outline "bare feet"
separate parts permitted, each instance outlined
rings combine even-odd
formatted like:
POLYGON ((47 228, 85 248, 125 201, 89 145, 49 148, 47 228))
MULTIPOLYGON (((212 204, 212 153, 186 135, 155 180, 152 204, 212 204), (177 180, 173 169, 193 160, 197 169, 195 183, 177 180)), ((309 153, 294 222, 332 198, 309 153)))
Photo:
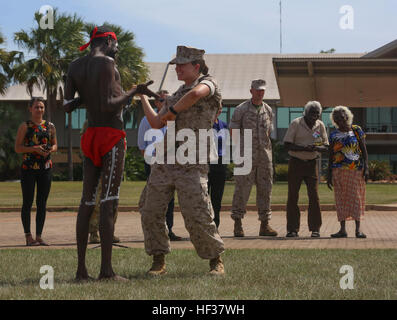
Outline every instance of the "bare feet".
POLYGON ((90 277, 86 268, 84 267, 79 267, 76 273, 75 281, 77 282, 81 282, 90 281, 94 280, 94 278, 90 277))
POLYGON ((109 277, 101 276, 101 274, 98 278, 98 281, 110 281, 125 282, 129 282, 129 279, 114 274, 114 275, 109 277))
POLYGON ((83 283, 88 282, 95 281, 95 279, 87 275, 82 276, 77 274, 76 275, 75 282, 79 283, 83 283))

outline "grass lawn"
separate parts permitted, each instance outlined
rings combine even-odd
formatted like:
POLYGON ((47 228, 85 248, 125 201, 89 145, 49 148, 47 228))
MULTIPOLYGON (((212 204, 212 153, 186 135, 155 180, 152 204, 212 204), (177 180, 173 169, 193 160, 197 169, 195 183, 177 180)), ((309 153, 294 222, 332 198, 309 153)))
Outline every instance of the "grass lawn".
MULTIPOLYGON (((92 299, 143 299, 147 300, 160 299, 242 299, 349 299, 397 299, 397 254, 396 250, 260 250, 253 249, 237 250, 227 250, 223 256, 227 274, 223 277, 211 277, 208 273, 208 261, 200 259, 194 250, 174 250, 167 257, 167 266, 168 274, 157 278, 149 277, 145 274, 151 263, 151 258, 145 254, 144 249, 121 249, 113 250, 113 267, 117 273, 130 279, 131 283, 97 282, 78 284, 73 282, 76 266, 76 249, 51 250, 6 249, 1 251, 0 276, 0 299, 75 299, 79 300, 92 299), (39 285, 40 278, 44 275, 39 272, 41 265, 51 265, 54 269, 54 290, 42 290, 39 285), (341 290, 339 281, 345 274, 338 273, 343 265, 350 265, 354 272, 354 289, 341 290)), ((99 274, 100 250, 90 249, 87 254, 87 264, 90 274, 95 277, 99 274)))
MULTIPOLYGON (((78 206, 80 202, 82 186, 82 182, 53 182, 48 201, 48 206, 78 206)), ((367 184, 367 204, 384 204, 397 203, 397 184, 367 184)), ((22 199, 20 183, 16 182, 0 182, 0 207, 20 207, 22 204, 22 199)), ((137 206, 141 192, 145 186, 145 182, 137 181, 139 182, 123 182, 120 191, 120 206, 137 206)), ((280 182, 273 185, 272 198, 272 204, 286 204, 287 199, 288 187, 287 183, 280 182)), ((320 184, 319 189, 319 196, 322 204, 334 204, 334 193, 330 191, 325 184, 320 184)), ((234 189, 234 182, 227 182, 225 188, 223 200, 223 204, 231 206, 234 189)), ((308 200, 306 187, 303 183, 300 193, 300 204, 307 204, 308 200)), ((256 198, 256 189, 254 185, 248 204, 255 204, 256 198)))

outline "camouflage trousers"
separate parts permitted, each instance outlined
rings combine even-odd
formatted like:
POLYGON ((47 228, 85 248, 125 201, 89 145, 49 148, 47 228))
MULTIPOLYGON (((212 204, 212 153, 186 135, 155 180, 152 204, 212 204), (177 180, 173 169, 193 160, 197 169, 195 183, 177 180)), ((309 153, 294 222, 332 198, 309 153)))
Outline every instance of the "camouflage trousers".
POLYGON ((190 234, 190 238, 199 256, 204 259, 212 259, 218 257, 224 250, 224 244, 219 234, 216 226, 213 220, 214 216, 213 210, 208 192, 208 165, 202 165, 154 164, 151 169, 151 173, 146 185, 141 195, 139 206, 144 237, 145 249, 148 255, 166 254, 170 252, 170 242, 165 218, 168 204, 174 195, 176 189, 179 203, 186 228, 190 234))
POLYGON ((256 184, 256 203, 258 210, 259 221, 267 221, 271 219, 271 198, 273 173, 273 169, 268 166, 261 166, 253 164, 251 172, 247 175, 235 175, 235 189, 233 197, 231 215, 232 219, 243 219, 246 212, 246 206, 249 199, 250 193, 253 185, 256 184))

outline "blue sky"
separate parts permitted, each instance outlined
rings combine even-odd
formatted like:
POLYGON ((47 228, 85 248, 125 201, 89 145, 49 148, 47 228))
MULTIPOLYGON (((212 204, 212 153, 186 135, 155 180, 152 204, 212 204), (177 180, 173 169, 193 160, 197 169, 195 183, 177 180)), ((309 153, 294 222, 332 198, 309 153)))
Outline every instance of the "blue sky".
MULTIPOLYGON (((203 0, 199 1, 183 0, 71 0, 67 1, 51 0, 42 1, 38 0, 2 1, 2 9, 0 15, 0 31, 7 37, 7 49, 18 49, 13 42, 13 33, 22 29, 27 30, 35 26, 33 19, 34 12, 39 10, 42 5, 50 5, 58 8, 61 12, 76 13, 86 21, 99 25, 106 21, 119 25, 135 33, 137 45, 145 51, 145 60, 149 62, 163 62, 169 60, 176 50, 176 46, 182 44, 205 49, 207 53, 280 53, 279 0, 203 0)), ((397 38, 397 1, 391 0, 282 0, 283 14, 283 53, 317 53, 334 47, 337 53, 350 53, 369 52, 397 38), (354 30, 342 30, 338 24, 343 15, 339 11, 343 5, 351 5, 354 11, 354 30)))

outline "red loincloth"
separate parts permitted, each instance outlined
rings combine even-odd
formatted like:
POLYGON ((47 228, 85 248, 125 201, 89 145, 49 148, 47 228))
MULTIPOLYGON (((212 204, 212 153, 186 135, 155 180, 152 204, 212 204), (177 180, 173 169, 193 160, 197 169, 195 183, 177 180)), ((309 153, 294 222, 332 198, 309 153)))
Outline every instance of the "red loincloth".
MULTIPOLYGON (((83 152, 86 157, 90 158, 95 166, 100 167, 102 166, 102 157, 112 149, 120 140, 126 137, 125 131, 109 127, 88 127, 86 131, 81 138, 81 147, 83 152)), ((124 142, 125 145, 125 139, 124 142)))

